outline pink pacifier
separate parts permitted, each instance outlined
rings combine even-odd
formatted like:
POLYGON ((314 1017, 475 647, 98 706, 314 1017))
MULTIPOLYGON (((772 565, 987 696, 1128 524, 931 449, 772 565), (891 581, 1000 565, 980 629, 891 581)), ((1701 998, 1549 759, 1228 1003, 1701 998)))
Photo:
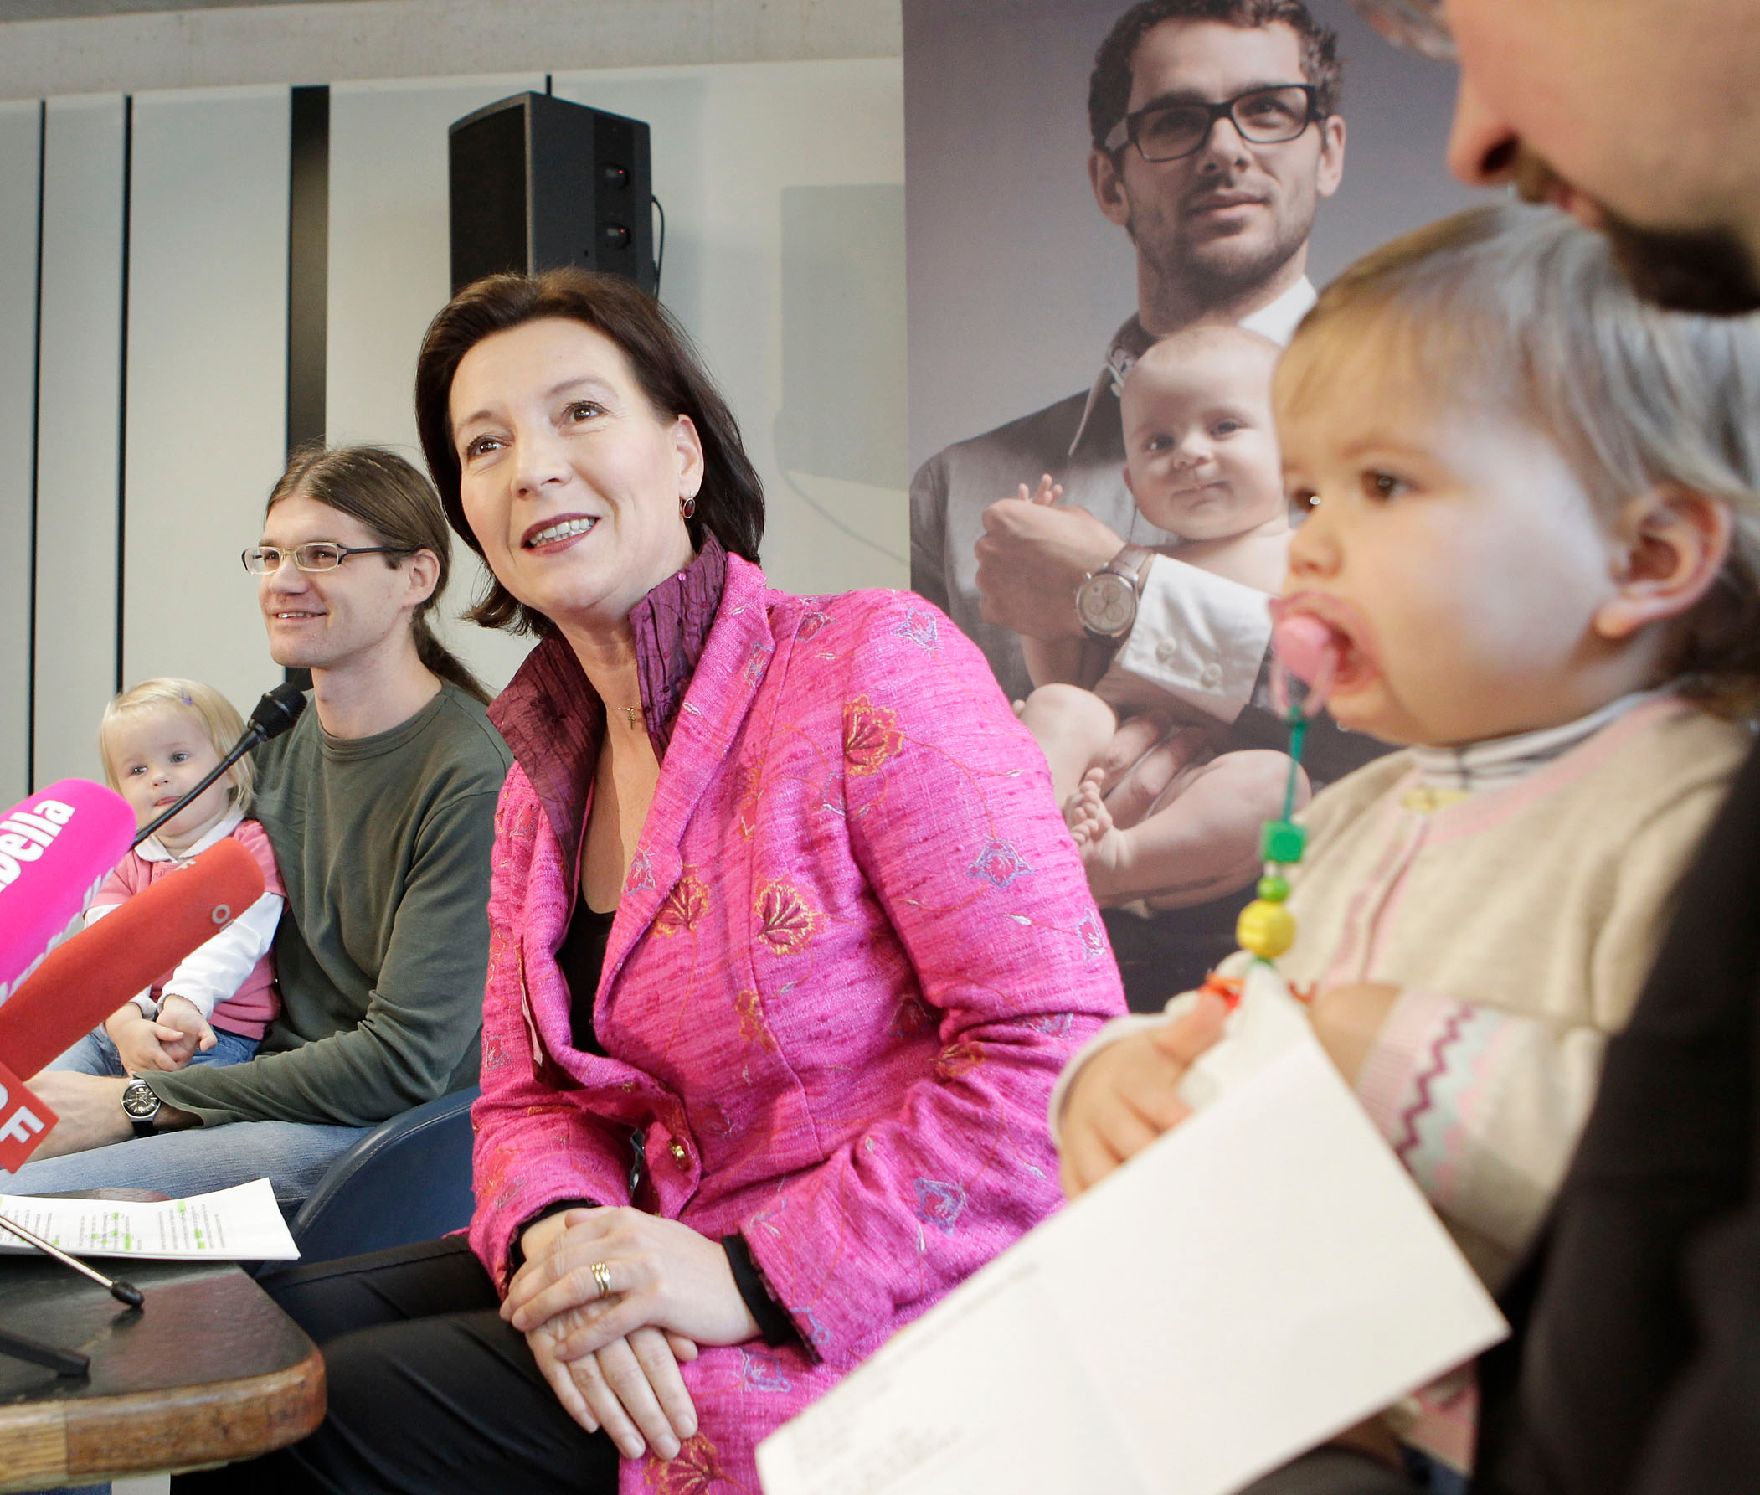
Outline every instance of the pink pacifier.
POLYGON ((1291 675, 1305 686, 1299 709, 1302 719, 1311 720, 1324 708, 1339 667, 1342 646, 1335 630, 1321 619, 1309 613, 1289 613, 1275 618, 1272 634, 1272 659, 1270 682, 1273 705, 1278 714, 1287 719, 1292 715, 1289 681, 1291 675))

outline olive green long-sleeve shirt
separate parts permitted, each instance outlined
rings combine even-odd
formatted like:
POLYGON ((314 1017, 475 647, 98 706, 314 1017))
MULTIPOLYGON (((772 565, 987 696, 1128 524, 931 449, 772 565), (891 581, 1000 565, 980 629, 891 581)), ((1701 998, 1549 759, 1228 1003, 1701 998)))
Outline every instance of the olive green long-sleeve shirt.
POLYGON ((363 739, 330 739, 309 710, 290 733, 258 749, 255 815, 269 832, 288 898, 274 947, 282 1006, 255 1060, 232 1066, 203 1066, 147 1077, 165 1104, 196 1114, 208 1125, 249 1119, 369 1125, 476 1080, 487 939, 486 905, 495 805, 510 756, 477 701, 448 685, 416 715, 387 732, 363 739))

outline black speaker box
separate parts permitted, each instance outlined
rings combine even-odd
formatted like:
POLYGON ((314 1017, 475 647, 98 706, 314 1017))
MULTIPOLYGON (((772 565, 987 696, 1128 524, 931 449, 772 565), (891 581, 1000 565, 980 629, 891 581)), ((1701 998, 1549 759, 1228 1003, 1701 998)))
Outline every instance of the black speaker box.
POLYGON ((647 123, 538 93, 524 93, 493 103, 453 123, 449 130, 451 275, 453 291, 484 275, 504 271, 530 273, 570 265, 627 276, 651 294, 657 292, 651 209, 650 132, 647 123))

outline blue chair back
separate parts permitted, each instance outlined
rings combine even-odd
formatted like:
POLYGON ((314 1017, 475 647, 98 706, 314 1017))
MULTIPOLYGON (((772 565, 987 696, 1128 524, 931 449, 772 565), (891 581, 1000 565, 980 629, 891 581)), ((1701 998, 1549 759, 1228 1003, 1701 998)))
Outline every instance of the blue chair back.
POLYGON ((432 1239, 468 1225, 472 1212, 470 1107, 479 1094, 478 1086, 447 1094, 379 1124, 331 1166, 294 1218, 290 1228, 303 1262, 315 1262, 432 1239))

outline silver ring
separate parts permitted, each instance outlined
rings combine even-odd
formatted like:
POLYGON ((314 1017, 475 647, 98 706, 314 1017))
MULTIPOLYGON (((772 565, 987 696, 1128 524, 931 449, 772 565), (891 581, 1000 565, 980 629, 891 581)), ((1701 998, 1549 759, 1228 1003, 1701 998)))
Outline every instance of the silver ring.
POLYGON ((599 1296, 609 1296, 612 1292, 610 1266, 606 1263, 601 1261, 591 1264, 590 1271, 598 1291, 599 1296))

